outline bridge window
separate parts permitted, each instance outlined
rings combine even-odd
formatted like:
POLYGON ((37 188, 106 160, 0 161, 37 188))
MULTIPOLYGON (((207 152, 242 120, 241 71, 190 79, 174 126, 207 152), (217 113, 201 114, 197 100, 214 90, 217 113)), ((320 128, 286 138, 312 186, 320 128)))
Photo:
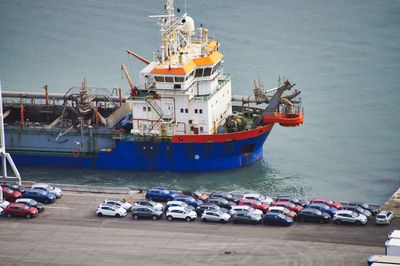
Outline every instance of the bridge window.
POLYGON ((184 77, 174 77, 176 83, 177 82, 184 82, 184 77))
POLYGON ((203 75, 203 68, 198 68, 200 69, 196 69, 195 77, 202 77, 203 75))
POLYGON ((195 109, 195 113, 197 114, 198 113, 198 109, 195 109))
POLYGON ((157 82, 164 82, 164 77, 160 76, 156 76, 154 77, 156 81, 157 82))
POLYGON ((183 113, 184 111, 183 107, 182 109, 181 107, 180 112, 183 113))
POLYGON ((165 82, 173 82, 173 77, 165 77, 165 82))
POLYGON ((211 68, 205 68, 203 74, 203 76, 209 76, 211 73, 211 68))

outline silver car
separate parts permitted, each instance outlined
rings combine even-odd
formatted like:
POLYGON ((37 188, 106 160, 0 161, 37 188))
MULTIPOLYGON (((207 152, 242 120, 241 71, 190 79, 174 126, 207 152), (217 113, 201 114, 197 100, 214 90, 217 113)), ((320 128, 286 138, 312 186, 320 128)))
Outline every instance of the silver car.
POLYGON ((390 224, 390 223, 394 216, 392 211, 384 210, 383 210, 379 212, 376 217, 376 224, 386 224, 386 225, 390 224))
POLYGON ((334 216, 332 219, 336 224, 347 223, 352 223, 358 225, 363 225, 367 223, 367 218, 365 215, 356 213, 357 212, 346 210, 339 210, 334 216))
POLYGON ((207 210, 205 211, 204 211, 201 217, 201 220, 204 222, 211 221, 218 222, 222 222, 226 223, 230 221, 231 217, 228 213, 221 211, 207 210))

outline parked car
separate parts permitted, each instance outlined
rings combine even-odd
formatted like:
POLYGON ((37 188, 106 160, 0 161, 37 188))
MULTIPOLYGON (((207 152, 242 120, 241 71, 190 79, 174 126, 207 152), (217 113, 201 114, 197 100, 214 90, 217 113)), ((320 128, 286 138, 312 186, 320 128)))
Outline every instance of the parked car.
POLYGON ((237 206, 232 206, 230 210, 229 209, 229 214, 232 215, 238 212, 250 212, 254 213, 259 216, 262 217, 263 213, 264 212, 258 209, 255 209, 249 206, 245 205, 235 205, 237 206))
POLYGON ((249 206, 253 208, 261 210, 264 214, 267 211, 270 205, 266 203, 263 203, 254 199, 243 199, 237 204, 240 205, 244 205, 249 206))
POLYGON ((363 208, 359 206, 343 205, 342 206, 342 210, 348 210, 357 212, 357 213, 365 215, 368 218, 366 219, 371 219, 372 217, 372 213, 370 211, 363 208))
POLYGON ((146 199, 155 200, 167 201, 171 201, 174 197, 178 195, 177 193, 163 188, 151 188, 147 190, 146 195, 146 199))
POLYGON ((326 198, 312 198, 309 203, 309 204, 314 203, 320 203, 325 204, 331 207, 333 207, 339 210, 341 209, 342 204, 340 202, 336 202, 328 199, 326 198))
POLYGON ((204 222, 210 221, 219 222, 223 222, 225 223, 230 222, 231 216, 227 213, 221 211, 207 210, 205 211, 204 211, 201 217, 201 220, 204 222))
POLYGON ((351 206, 358 206, 368 210, 372 213, 373 216, 377 215, 379 213, 380 209, 372 205, 366 203, 360 202, 349 202, 348 205, 351 206))
POLYGON ((393 212, 388 210, 381 210, 376 216, 376 224, 386 224, 386 225, 390 224, 390 223, 394 216, 393 212))
POLYGON ((307 221, 311 222, 330 223, 328 222, 332 219, 331 218, 330 214, 321 211, 317 209, 311 208, 307 208, 300 210, 298 214, 298 219, 300 222, 304 222, 307 221))
POLYGON ((172 207, 168 209, 166 213, 166 216, 169 221, 171 221, 174 219, 183 219, 188 222, 189 222, 196 219, 197 218, 197 214, 194 210, 186 208, 180 207, 172 207))
POLYGON ((4 209, 6 209, 0 206, 0 216, 4 214, 4 209))
POLYGON ((200 215, 206 210, 221 211, 227 213, 228 213, 228 209, 224 208, 212 203, 204 203, 195 208, 198 215, 200 215))
POLYGON ((128 212, 131 210, 132 206, 132 204, 122 199, 112 198, 108 198, 102 203, 106 204, 115 205, 119 206, 123 208, 128 212))
POLYGON ((45 190, 39 189, 30 189, 26 191, 24 195, 25 198, 31 198, 37 201, 44 203, 51 203, 55 202, 56 198, 56 195, 45 190))
POLYGON ((32 185, 32 189, 40 189, 45 190, 56 195, 57 199, 58 198, 62 196, 62 190, 59 188, 52 185, 50 185, 46 183, 36 183, 32 185))
POLYGON ((163 213, 162 210, 153 208, 154 207, 148 206, 143 206, 137 205, 139 206, 135 206, 132 210, 132 218, 136 220, 140 218, 151 218, 152 220, 156 220, 161 218, 163 213))
POLYGON ((7 217, 18 216, 24 216, 29 219, 30 218, 37 216, 38 212, 38 211, 35 207, 31 207, 22 203, 11 203, 5 208, 4 213, 7 217))
POLYGON ((116 205, 108 204, 104 204, 104 203, 99 205, 97 210, 96 213, 99 216, 107 216, 122 217, 127 215, 127 211, 123 207, 116 205))
POLYGON ((193 198, 190 196, 177 196, 172 199, 174 201, 181 201, 187 203, 189 205, 196 207, 203 203, 203 201, 199 200, 197 200, 193 198))
POLYGON ((307 202, 301 199, 295 198, 297 197, 289 196, 278 196, 276 200, 277 201, 287 201, 292 203, 298 205, 302 206, 303 208, 306 207, 307 203, 307 202))
POLYGON ((168 201, 166 204, 166 211, 171 207, 180 207, 187 208, 193 210, 197 209, 194 206, 190 205, 189 205, 186 203, 182 201, 178 201, 172 200, 173 201, 168 201))
POLYGON ((1 183, 0 186, 5 187, 12 188, 10 189, 16 190, 22 193, 22 194, 27 190, 25 186, 22 186, 16 183, 1 183))
POLYGON ((282 214, 291 218, 294 220, 295 220, 297 216, 296 212, 290 210, 284 207, 274 206, 268 208, 267 213, 275 213, 282 214))
POLYGON ((302 209, 303 209, 303 207, 299 205, 297 205, 287 201, 275 201, 273 205, 274 206, 283 207, 287 208, 292 211, 296 212, 296 213, 302 209))
POLYGON ((347 210, 339 210, 334 216, 332 219, 336 224, 347 223, 352 223, 358 225, 363 225, 367 223, 367 217, 361 214, 359 214, 355 212, 347 210))
POLYGON ((243 195, 243 199, 251 199, 256 200, 261 202, 266 203, 270 205, 274 202, 272 198, 260 195, 261 194, 255 193, 248 193, 243 195))
POLYGON ((182 191, 182 195, 190 196, 194 198, 195 199, 201 200, 201 201, 205 202, 209 197, 209 196, 205 194, 198 191, 182 191))
POLYGON ((8 205, 9 203, 10 205, 10 202, 6 200, 0 200, 0 208, 1 206, 4 210, 8 205))
POLYGON ((266 213, 263 219, 263 224, 266 225, 275 225, 288 226, 293 224, 293 219, 285 215, 276 213, 266 213))
POLYGON ((17 191, 7 187, 2 187, 3 194, 3 198, 7 200, 8 201, 14 202, 17 199, 22 197, 22 196, 21 192, 17 191))
POLYGON ((311 208, 319 210, 327 213, 332 217, 338 212, 338 209, 334 208, 322 203, 309 203, 311 204, 307 205, 307 208, 311 208))
POLYGON ((163 204, 150 200, 146 199, 138 199, 140 200, 136 200, 133 206, 134 208, 137 207, 151 207, 156 209, 157 210, 163 211, 164 207, 163 204))
POLYGON ((231 201, 237 204, 240 200, 242 198, 235 196, 234 196, 227 192, 213 192, 212 194, 211 192, 210 198, 221 198, 225 199, 229 201, 231 201))
POLYGON ((21 198, 16 200, 16 203, 22 203, 31 207, 34 207, 38 209, 38 212, 42 212, 44 209, 44 204, 40 203, 33 199, 29 198, 21 198))
POLYGON ((208 200, 207 198, 207 203, 212 203, 224 208, 228 209, 228 211, 231 207, 237 205, 234 202, 226 200, 227 199, 221 198, 209 198, 208 200))
POLYGON ((256 224, 260 224, 263 217, 252 212, 238 212, 234 214, 233 214, 231 219, 233 223, 241 223, 256 224))

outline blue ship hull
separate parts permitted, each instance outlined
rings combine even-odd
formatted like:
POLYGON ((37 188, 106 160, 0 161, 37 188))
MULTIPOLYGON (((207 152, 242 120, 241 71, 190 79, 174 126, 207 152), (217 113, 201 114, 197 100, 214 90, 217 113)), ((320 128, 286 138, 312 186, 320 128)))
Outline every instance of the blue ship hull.
POLYGON ((121 140, 116 146, 114 150, 109 152, 102 151, 96 156, 88 157, 83 154, 72 156, 71 155, 41 152, 37 152, 33 153, 9 150, 16 165, 43 166, 68 167, 107 169, 139 170, 146 171, 165 171, 184 172, 215 171, 241 167, 250 165, 263 158, 263 145, 271 130, 269 130, 264 133, 254 137, 228 142, 202 143, 186 143, 160 142, 138 142, 121 140))

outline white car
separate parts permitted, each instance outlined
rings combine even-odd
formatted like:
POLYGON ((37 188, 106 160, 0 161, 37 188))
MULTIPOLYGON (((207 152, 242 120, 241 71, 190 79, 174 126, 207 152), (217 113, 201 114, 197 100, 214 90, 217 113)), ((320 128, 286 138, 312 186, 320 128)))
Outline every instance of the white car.
POLYGON ((146 199, 139 199, 134 203, 134 207, 141 207, 145 206, 147 207, 151 207, 157 210, 162 211, 163 211, 164 207, 163 204, 150 200, 146 199))
POLYGON ((207 210, 205 211, 204 211, 201 217, 201 219, 203 222, 212 221, 218 222, 222 222, 226 223, 230 221, 231 217, 229 214, 221 211, 207 210))
POLYGON ((61 197, 62 195, 62 190, 59 188, 52 185, 50 185, 46 183, 36 183, 32 185, 32 189, 39 189, 47 191, 55 194, 57 198, 61 197))
POLYGON ((248 193, 243 195, 243 199, 252 199, 265 203, 272 205, 273 203, 274 202, 272 198, 265 196, 263 196, 257 193, 248 193))
POLYGON ((334 216, 331 220, 338 224, 345 223, 352 223, 358 225, 363 225, 367 223, 367 218, 365 215, 356 213, 357 212, 346 210, 339 210, 334 216))
POLYGON ((196 219, 197 217, 197 213, 191 209, 180 207, 171 207, 167 210, 166 215, 167 219, 170 221, 172 221, 174 219, 183 219, 189 222, 196 219))
POLYGON ((4 209, 11 203, 5 200, 0 200, 0 207, 2 207, 4 209))
POLYGON ((0 206, 0 216, 4 214, 4 208, 0 206))
POLYGON ((127 215, 127 212, 123 207, 115 205, 107 204, 101 204, 98 208, 96 212, 97 215, 100 216, 109 216, 122 217, 127 215))
POLYGON ((386 224, 386 225, 390 224, 390 223, 394 216, 392 211, 384 210, 383 210, 379 212, 376 217, 376 224, 386 224))
POLYGON ((167 211, 170 207, 180 207, 189 209, 194 210, 195 210, 194 206, 188 205, 187 203, 180 201, 169 201, 166 203, 166 207, 167 211))
POLYGON ((119 206, 123 208, 127 211, 130 211, 132 207, 132 204, 124 200, 115 198, 108 198, 102 203, 107 204, 119 206))
POLYGON ((238 212, 251 212, 262 217, 263 213, 261 210, 252 208, 252 207, 245 205, 238 205, 236 206, 232 206, 230 210, 229 209, 229 214, 232 215, 236 214, 238 212))

